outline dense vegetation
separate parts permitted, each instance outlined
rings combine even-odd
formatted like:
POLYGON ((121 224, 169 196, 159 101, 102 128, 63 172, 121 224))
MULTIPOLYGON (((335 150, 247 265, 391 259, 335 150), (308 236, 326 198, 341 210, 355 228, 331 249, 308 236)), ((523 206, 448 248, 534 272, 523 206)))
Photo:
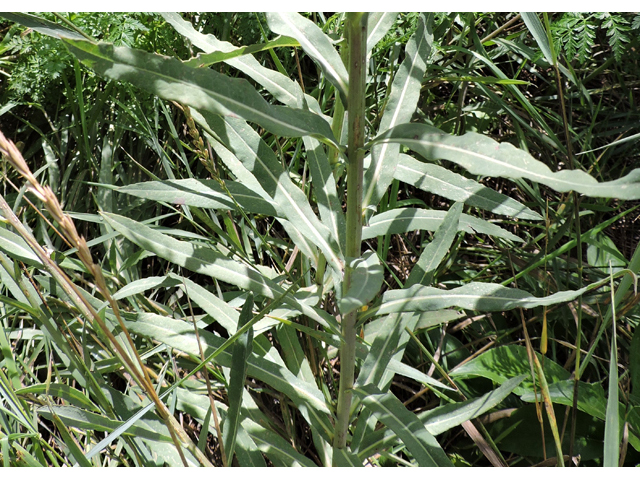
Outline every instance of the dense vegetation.
POLYGON ((38 15, 7 14, 0 18, 0 140, 2 187, 0 199, 0 456, 2 465, 417 466, 637 465, 640 461, 640 339, 638 302, 640 174, 637 162, 640 15, 611 13, 519 14, 104 14, 66 13, 38 15))

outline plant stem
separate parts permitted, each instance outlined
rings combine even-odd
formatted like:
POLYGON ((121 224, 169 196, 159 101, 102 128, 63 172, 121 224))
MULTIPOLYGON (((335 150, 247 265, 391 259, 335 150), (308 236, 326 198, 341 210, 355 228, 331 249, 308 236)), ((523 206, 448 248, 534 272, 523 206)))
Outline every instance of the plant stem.
MULTIPOLYGON (((361 251, 362 225, 362 206, 364 143, 366 68, 366 38, 367 34, 366 15, 359 13, 347 13, 347 31, 349 46, 349 62, 348 123, 347 212, 346 261, 342 291, 347 292, 351 283, 353 271, 348 260, 360 257, 361 251)), ((342 318, 342 336, 340 348, 340 381, 334 442, 334 448, 341 449, 345 448, 349 423, 355 365, 356 329, 357 311, 353 311, 342 318)))

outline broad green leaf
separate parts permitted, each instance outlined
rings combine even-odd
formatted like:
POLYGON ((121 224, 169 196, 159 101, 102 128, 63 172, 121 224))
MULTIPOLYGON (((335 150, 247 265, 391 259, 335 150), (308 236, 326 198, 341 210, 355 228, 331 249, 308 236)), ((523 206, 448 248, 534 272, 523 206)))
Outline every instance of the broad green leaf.
POLYGON ((284 36, 280 36, 266 43, 237 48, 228 52, 219 51, 203 54, 199 54, 195 57, 183 63, 191 67, 196 68, 206 67, 238 57, 281 47, 295 47, 300 45, 295 39, 284 36))
MULTIPOLYGON (((447 212, 438 210, 431 210, 409 207, 392 209, 372 217, 368 225, 363 228, 362 236, 363 240, 382 235, 408 232, 415 230, 423 230, 434 231, 439 228, 447 212)), ((461 214, 458 229, 470 233, 481 233, 514 241, 523 242, 520 238, 501 228, 484 220, 465 214, 461 214)))
MULTIPOLYGON (((418 414, 418 419, 422 422, 429 433, 435 436, 443 433, 468 421, 480 416, 497 406, 524 380, 525 376, 521 375, 506 381, 498 388, 478 398, 456 403, 444 405, 418 414)), ((398 442, 398 436, 388 429, 374 431, 366 440, 357 453, 360 458, 364 459, 384 449, 392 447, 398 442)))
POLYGON ((383 280, 383 269, 380 263, 376 252, 369 250, 363 254, 359 259, 352 260, 350 266, 353 270, 351 284, 347 290, 338 301, 338 305, 343 316, 370 302, 379 293, 383 280))
MULTIPOLYGON (((591 384, 580 381, 578 383, 578 409, 596 418, 603 420, 606 418, 606 400, 604 390, 600 384, 591 384)), ((573 406, 573 394, 574 382, 571 378, 554 382, 548 385, 550 397, 553 402, 562 405, 573 406)), ((521 401, 535 403, 536 397, 532 389, 521 394, 521 401)), ((542 395, 538 390, 537 395, 537 401, 542 402, 542 395)))
MULTIPOLYGON (((111 432, 122 425, 123 422, 110 419, 104 416, 75 407, 67 406, 40 407, 37 411, 40 415, 48 419, 52 419, 51 410, 68 426, 86 430, 93 430, 101 432, 111 432)), ((134 436, 157 441, 168 442, 172 442, 171 437, 159 433, 137 425, 132 425, 127 429, 126 435, 134 436)))
POLYGON ((244 79, 232 78, 209 69, 197 69, 186 66, 178 60, 126 47, 118 47, 104 43, 96 44, 86 41, 63 39, 69 49, 78 59, 101 75, 115 80, 126 81, 168 100, 172 100, 183 103, 200 110, 227 116, 239 116, 257 124, 277 135, 292 137, 307 135, 316 137, 331 144, 336 145, 330 126, 323 118, 309 111, 271 105, 244 79))
POLYGON ((420 467, 452 466, 451 462, 436 440, 425 428, 415 414, 410 411, 392 393, 383 393, 373 385, 367 385, 353 389, 354 393, 358 396, 364 405, 378 416, 378 420, 394 431, 417 461, 420 467))
POLYGON ((34 394, 38 395, 41 394, 43 395, 47 393, 47 387, 49 395, 63 399, 73 405, 82 408, 94 411, 98 411, 98 409, 85 394, 78 390, 67 385, 55 383, 50 383, 49 385, 43 384, 32 385, 15 391, 16 395, 34 394))
MULTIPOLYGON (((190 179, 143 182, 119 187, 116 191, 146 199, 165 202, 176 205, 186 205, 201 208, 205 208, 229 210, 236 210, 236 205, 216 180, 188 178, 190 179)), ((272 216, 277 216, 276 208, 273 204, 242 184, 237 182, 226 180, 225 185, 239 205, 247 212, 272 216)))
POLYGON ((342 208, 342 203, 338 196, 335 178, 323 147, 319 142, 311 137, 303 137, 307 155, 314 191, 317 199, 320 216, 324 224, 328 226, 333 236, 337 240, 342 253, 344 251, 346 238, 346 220, 342 208))
MULTIPOLYGON (((227 390, 229 403, 226 419, 223 426, 223 440, 224 448, 228 461, 232 462, 235 449, 236 439, 240 422, 240 412, 247 370, 247 360, 251 354, 252 350, 253 336, 253 330, 251 327, 245 334, 241 335, 239 339, 234 343, 231 362, 232 364, 230 371, 229 385, 227 390)), ((253 297, 250 293, 245 302, 239 317, 238 328, 242 327, 252 319, 253 297)))
MULTIPOLYGON (((405 51, 405 58, 394 77, 391 89, 380 124, 378 132, 384 132, 398 125, 409 122, 415 112, 428 59, 430 55, 433 38, 432 28, 433 14, 420 15, 417 29, 408 42, 405 51)), ((392 182, 398 159, 400 146, 387 143, 373 146, 369 168, 365 171, 364 180, 363 207, 376 206, 392 182)))
POLYGON ((640 169, 633 170, 626 176, 614 181, 600 182, 585 172, 578 170, 565 170, 553 172, 544 164, 536 160, 530 155, 508 143, 499 143, 485 136, 473 132, 460 136, 448 135, 429 125, 413 123, 401 125, 393 128, 374 139, 370 144, 385 143, 401 143, 430 160, 445 159, 461 165, 472 174, 517 179, 523 178, 546 185, 560 192, 573 190, 591 197, 608 197, 628 200, 640 198, 640 169))
POLYGON ((320 67, 328 79, 339 91, 343 101, 346 105, 348 89, 348 74, 340 56, 334 48, 331 41, 316 24, 294 12, 286 13, 265 13, 269 27, 273 32, 295 38, 303 49, 320 67))
POLYGON ((398 15, 398 12, 372 12, 368 14, 367 23, 367 38, 366 47, 367 53, 371 52, 375 46, 387 33, 395 21, 398 15))
POLYGON ((544 297, 536 297, 525 291, 488 283, 472 282, 463 286, 449 290, 444 290, 418 285, 407 289, 387 291, 382 298, 382 305, 375 310, 375 315, 382 315, 399 312, 412 312, 431 311, 454 307, 480 311, 504 311, 516 308, 530 308, 572 301, 587 291, 590 287, 585 287, 579 290, 558 292, 552 295, 544 297))
POLYGON ((550 41, 546 31, 536 12, 521 12, 521 16, 524 22, 536 41, 544 55, 546 60, 552 65, 556 65, 556 55, 553 46, 550 41))
POLYGON ((0 226, 0 249, 6 253, 12 258, 14 258, 29 265, 35 266, 41 268, 45 268, 38 257, 24 240, 22 237, 0 226))
MULTIPOLYGON (((330 439, 333 429, 330 422, 331 414, 321 393, 315 385, 302 381, 285 368, 253 353, 247 359, 247 375, 265 383, 288 396, 302 412, 310 423, 323 435, 330 439)), ((196 358, 201 358, 193 326, 190 322, 160 316, 152 314, 140 314, 134 322, 127 321, 126 326, 131 332, 166 344, 176 349, 187 353, 196 358)), ((199 334, 205 357, 210 355, 223 344, 225 340, 207 331, 200 330, 199 334)), ((232 365, 232 356, 228 351, 224 350, 215 358, 215 362, 230 369, 232 365)))
POLYGON ((290 221, 297 230, 319 248, 324 254, 329 264, 338 272, 342 272, 343 260, 336 238, 332 236, 331 232, 317 217, 302 190, 292 182, 288 171, 284 169, 273 151, 247 123, 241 120, 232 118, 223 118, 216 115, 208 115, 203 115, 209 126, 220 138, 223 143, 255 178, 266 192, 278 206, 278 214, 290 221))
POLYGON ((599 232, 594 235, 589 237, 587 241, 589 244, 587 248, 587 260, 590 265, 605 273, 609 274, 609 265, 613 266, 613 273, 617 272, 627 266, 628 262, 619 250, 609 236, 601 232, 599 232))
POLYGON ((481 184, 449 170, 438 165, 421 162, 405 154, 400 154, 394 177, 399 180, 428 192, 435 194, 498 214, 518 218, 533 220, 543 220, 542 216, 513 199, 481 184))
POLYGON ((432 284, 434 273, 448 252, 457 233, 462 207, 462 203, 455 203, 446 214, 443 221, 436 231, 433 239, 424 249, 412 270, 403 288, 408 288, 416 284, 428 286, 432 284))
MULTIPOLYGON (((499 346, 484 353, 449 372, 451 378, 466 378, 478 376, 491 379, 500 385, 511 378, 521 375, 527 376, 522 385, 513 391, 520 396, 528 390, 533 390, 533 385, 531 379, 531 368, 525 347, 517 345, 499 346)), ((568 379, 570 374, 558 364, 548 358, 544 358, 544 370, 545 376, 549 384, 568 379)), ((537 358, 542 359, 542 355, 536 352, 537 358)))

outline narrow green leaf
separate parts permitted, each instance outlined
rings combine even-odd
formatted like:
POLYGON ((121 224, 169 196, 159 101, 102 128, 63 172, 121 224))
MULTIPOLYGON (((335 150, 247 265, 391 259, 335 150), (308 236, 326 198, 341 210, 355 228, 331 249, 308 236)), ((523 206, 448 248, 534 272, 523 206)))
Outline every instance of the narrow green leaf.
POLYGON ((35 266, 40 268, 44 268, 42 263, 39 258, 22 238, 18 235, 1 226, 0 227, 0 249, 6 253, 12 258, 14 258, 29 265, 35 266))
POLYGON ((345 249, 346 231, 346 220, 342 208, 342 203, 338 196, 335 178, 327 157, 322 145, 316 140, 311 137, 303 137, 307 155, 312 181, 318 204, 318 209, 322 220, 329 228, 334 238, 338 240, 338 244, 342 253, 345 249))
POLYGON ((608 395, 606 411, 604 442, 604 454, 603 463, 604 467, 618 467, 620 456, 620 424, 619 422, 618 363, 616 320, 613 277, 611 272, 610 279, 611 283, 612 319, 612 328, 608 385, 608 395))
POLYGON ((383 393, 373 385, 367 385, 353 389, 354 393, 360 398, 365 407, 377 414, 379 420, 393 430, 402 441, 421 467, 453 466, 446 454, 433 436, 425 428, 415 414, 410 411, 391 393, 383 393))
POLYGON ((267 20, 269 27, 273 32, 295 38, 300 44, 303 49, 320 67, 328 79, 339 91, 343 101, 346 105, 348 86, 348 74, 340 56, 334 48, 331 41, 316 24, 294 12, 284 13, 266 13, 267 20))
MULTIPOLYGON (((56 415, 68 426, 86 430, 93 430, 103 432, 111 432, 122 426, 124 422, 116 421, 95 413, 69 406, 54 406, 50 407, 42 407, 37 410, 40 415, 50 420, 52 419, 52 413, 56 415)), ((172 442, 171 437, 159 433, 137 425, 132 425, 128 427, 126 434, 152 440, 166 442, 172 442)), ((86 453, 85 458, 91 458, 86 453)))
POLYGON ((521 12, 521 16, 524 22, 536 41, 542 52, 545 58, 549 64, 554 65, 556 64, 556 56, 547 34, 536 12, 521 12))
MULTIPOLYGON (((251 327, 245 334, 241 335, 239 339, 234 343, 232 356, 228 392, 229 406, 223 428, 223 440, 224 448, 228 461, 232 462, 235 449, 236 439, 240 422, 240 412, 247 370, 247 360, 252 352, 253 334, 253 330, 251 327)), ((253 297, 250 293, 245 302, 239 317, 238 328, 242 327, 252 319, 253 297)))
POLYGON ((449 160, 462 166, 472 174, 517 179, 523 178, 546 185, 560 192, 573 190, 591 197, 608 197, 628 200, 640 198, 640 169, 633 170, 626 176, 614 181, 600 182, 585 172, 574 170, 565 170, 553 172, 544 164, 536 160, 530 155, 508 143, 499 143, 485 136, 473 132, 460 136, 448 135, 433 127, 423 124, 414 123, 401 125, 393 128, 374 139, 369 145, 380 143, 401 143, 430 160, 443 159, 449 160))
POLYGON ((50 383, 48 386, 45 384, 32 385, 15 391, 16 395, 34 394, 38 395, 47 393, 53 397, 57 397, 65 400, 71 404, 79 407, 97 412, 99 411, 98 407, 82 392, 74 388, 67 385, 56 383, 50 383))
POLYGON ((398 15, 398 12, 370 12, 367 21, 367 36, 366 49, 367 53, 371 52, 375 46, 387 33, 395 21, 398 15))
POLYGON ((74 459, 76 463, 83 467, 92 467, 92 464, 85 457, 82 451, 68 430, 66 426, 56 414, 54 413, 51 418, 62 438, 64 445, 69 451, 70 456, 74 459))
MULTIPOLYGON (((236 210, 236 205, 216 180, 211 180, 190 178, 188 179, 144 182, 124 186, 117 189, 118 192, 156 201, 160 201, 176 205, 186 205, 195 207, 228 210, 236 210)), ((240 183, 228 180, 224 183, 239 205, 249 213, 253 213, 273 216, 277 216, 275 205, 240 183)))
POLYGON ((0 15, 8 20, 9 20, 23 25, 45 35, 46 35, 58 38, 73 38, 82 40, 85 39, 82 35, 61 25, 39 17, 25 13, 10 12, 4 12, 0 15))
POLYGON ((502 215, 531 220, 543 220, 542 216, 513 199, 475 181, 462 176, 438 165, 421 162, 405 154, 400 154, 394 177, 399 180, 428 192, 442 196, 451 200, 457 201, 502 215))
POLYGON ((384 278, 383 269, 380 263, 376 252, 369 250, 361 257, 352 261, 350 266, 354 269, 352 276, 352 282, 348 290, 338 300, 338 305, 343 316, 370 302, 379 292, 384 278))
POLYGON ((166 277, 152 276, 131 282, 112 295, 115 300, 120 300, 126 297, 142 293, 150 289, 162 287, 167 288, 174 287, 180 283, 179 280, 166 277))
MULTIPOLYGON (((419 413, 418 417, 429 433, 435 436, 443 433, 467 421, 481 416, 501 403, 524 379, 526 375, 520 375, 504 382, 500 387, 475 399, 441 406, 428 411, 419 413)), ((396 433, 387 429, 374 431, 366 440, 356 454, 363 459, 369 457, 382 450, 394 446, 398 440, 396 433)))
POLYGON ((455 203, 446 214, 443 221, 436 231, 432 242, 427 245, 424 249, 410 274, 404 287, 408 288, 416 284, 428 286, 432 284, 434 273, 448 252, 457 233, 462 207, 462 203, 455 203))
POLYGON ((63 39, 69 49, 78 59, 101 75, 120 81, 126 81, 168 100, 174 100, 204 111, 227 116, 240 116, 261 126, 277 135, 292 137, 310 135, 337 146, 329 124, 321 117, 309 111, 271 105, 267 103, 253 87, 244 79, 232 78, 209 69, 197 69, 186 66, 178 60, 126 47, 117 47, 106 43, 95 44, 86 41, 63 39))
POLYGON ((552 295, 544 297, 536 297, 525 291, 488 283, 472 282, 463 286, 446 291, 431 287, 416 285, 408 289, 388 291, 383 296, 381 305, 375 313, 381 315, 398 312, 431 311, 454 307, 480 311, 503 311, 518 308, 532 308, 538 306, 551 305, 571 301, 587 291, 590 287, 585 287, 579 290, 558 292, 552 295))
MULTIPOLYGON (((396 126, 410 121, 415 111, 420 94, 422 80, 426 70, 427 61, 430 55, 433 38, 432 28, 433 14, 427 16, 420 14, 418 28, 409 40, 405 49, 406 54, 405 58, 394 77, 391 89, 378 131, 383 132, 396 126)), ((364 176, 364 186, 363 207, 376 206, 392 181, 398 160, 399 150, 399 145, 383 144, 373 146, 370 165, 364 176)))
POLYGON ((199 54, 195 57, 183 63, 191 67, 196 68, 206 67, 228 60, 238 57, 281 47, 293 47, 300 46, 299 42, 290 37, 280 36, 270 41, 262 44, 258 44, 237 48, 228 52, 219 51, 203 54, 199 54))
MULTIPOLYGON (((392 209, 374 216, 370 220, 369 225, 363 228, 362 239, 364 240, 382 235, 409 232, 415 230, 423 230, 434 231, 439 228, 447 212, 438 210, 429 210, 411 207, 392 209)), ((501 228, 484 220, 465 214, 461 214, 458 229, 470 233, 480 233, 507 239, 512 241, 523 242, 520 238, 501 228)))

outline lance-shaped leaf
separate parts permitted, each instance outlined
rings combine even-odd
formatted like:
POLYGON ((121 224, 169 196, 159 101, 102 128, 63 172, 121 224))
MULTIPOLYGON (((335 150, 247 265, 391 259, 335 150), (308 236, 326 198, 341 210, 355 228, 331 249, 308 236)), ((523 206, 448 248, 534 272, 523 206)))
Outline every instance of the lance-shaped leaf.
POLYGON ((338 300, 338 305, 343 316, 365 305, 375 297, 380 290, 383 280, 383 270, 378 258, 376 252, 370 250, 364 253, 362 257, 352 260, 350 266, 353 270, 351 280, 351 284, 349 287, 338 300))
POLYGON ((585 287, 579 290, 559 292, 545 297, 536 297, 522 290, 510 288, 495 284, 472 282, 464 286, 447 291, 431 287, 416 285, 408 289, 388 291, 383 296, 381 305, 375 313, 379 315, 400 312, 414 312, 431 311, 454 307, 480 311, 503 311, 518 308, 532 308, 538 306, 546 306, 571 301, 587 291, 590 287, 585 287))
MULTIPOLYGON (((410 121, 416 109, 422 83, 433 40, 433 35, 431 29, 432 13, 426 18, 421 14, 419 18, 418 28, 408 42, 406 48, 406 56, 395 75, 387 103, 380 124, 379 131, 383 132, 396 126, 410 121)), ((364 181, 363 207, 376 206, 392 181, 399 154, 399 145, 384 144, 374 146, 372 150, 370 166, 365 172, 364 181)))
MULTIPOLYGON (((251 54, 240 57, 224 60, 225 63, 242 72, 263 87, 279 101, 290 106, 299 106, 299 102, 303 95, 302 89, 297 83, 277 71, 264 67, 251 54)), ((238 48, 231 43, 218 40, 215 36, 198 32, 190 23, 184 20, 176 13, 162 13, 161 15, 182 35, 206 53, 221 52, 229 53, 238 48)), ((321 110, 315 98, 305 94, 304 96, 310 109, 321 115, 321 110)))
POLYGON ((45 19, 25 13, 9 12, 2 12, 0 15, 1 16, 9 20, 23 25, 45 35, 46 35, 58 38, 66 38, 85 39, 84 36, 77 32, 45 19))
POLYGON ((561 192, 573 190, 591 197, 608 197, 628 200, 640 198, 640 169, 635 169, 624 177, 614 181, 600 182, 585 172, 578 170, 565 170, 553 172, 542 162, 535 160, 532 156, 508 143, 499 143, 486 136, 471 132, 461 136, 449 135, 433 127, 423 124, 414 123, 401 125, 393 128, 374 139, 369 145, 388 142, 400 143, 417 152, 429 160, 444 159, 457 163, 473 174, 518 179, 522 178, 544 184, 561 192))
POLYGON ((239 119, 225 118, 215 115, 203 114, 209 128, 216 132, 218 136, 225 145, 251 174, 278 207, 278 214, 289 220, 297 230, 320 249, 329 263, 336 272, 342 272, 343 260, 337 241, 326 226, 322 224, 315 214, 302 190, 291 181, 288 171, 284 169, 273 151, 247 123, 239 119))
POLYGON ((397 18, 398 12, 370 12, 367 21, 367 35, 366 50, 368 54, 375 46, 386 34, 397 18))
MULTIPOLYGON (((240 411, 242 404, 243 393, 247 370, 247 360, 252 351, 253 335, 253 329, 251 328, 234 343, 233 349, 228 392, 229 406, 223 430, 223 442, 225 452, 229 461, 232 461, 235 448, 237 434, 240 421, 240 411)), ((242 327, 252 319, 253 297, 250 293, 241 311, 238 323, 238 328, 242 327)))
POLYGON ((216 51, 210 53, 200 54, 190 60, 182 62, 191 67, 200 68, 209 66, 238 57, 268 50, 280 47, 294 47, 300 45, 295 39, 284 36, 280 36, 267 43, 241 47, 235 49, 228 52, 216 51))
POLYGON ((405 289, 417 284, 424 285, 431 285, 435 271, 448 252, 458 230, 459 221, 462 210, 462 203, 455 203, 447 213, 442 223, 435 232, 433 240, 424 249, 412 270, 405 284, 405 289))
POLYGON ((378 416, 378 420, 393 430, 402 441, 421 467, 453 466, 442 448, 433 436, 426 429, 414 413, 408 410, 396 396, 390 393, 383 393, 373 385, 369 385, 355 388, 354 392, 361 400, 364 405, 378 416))
POLYGON ((331 144, 336 145, 330 126, 323 118, 307 110, 270 105, 245 79, 232 78, 209 69, 200 69, 188 67, 176 59, 125 47, 118 47, 104 43, 96 44, 86 41, 63 39, 69 49, 78 59, 101 75, 120 81, 126 81, 168 100, 174 100, 198 109, 222 115, 239 116, 255 123, 277 135, 292 137, 307 135, 313 136, 331 144))
POLYGON ((342 208, 340 199, 338 198, 335 178, 325 152, 321 144, 316 140, 311 137, 304 137, 303 139, 306 149, 312 181, 318 204, 318 209, 322 220, 329 228, 332 234, 337 240, 342 252, 345 248, 346 234, 346 220, 342 208))
MULTIPOLYGON (((216 180, 188 178, 188 179, 143 182, 124 186, 117 189, 118 192, 156 201, 161 201, 177 205, 186 205, 201 208, 236 210, 236 205, 216 180)), ((246 212, 273 216, 277 216, 276 206, 239 182, 227 180, 224 184, 237 202, 246 212)))
MULTIPOLYGON (((429 210, 411 207, 392 209, 372 217, 368 226, 363 228, 362 239, 364 240, 382 235, 408 232, 415 230, 422 230, 435 231, 441 224, 447 212, 436 210, 429 210)), ((484 220, 465 214, 461 214, 458 229, 470 233, 480 233, 507 239, 513 241, 523 242, 520 238, 501 228, 484 220)))
MULTIPOLYGON (((141 247, 167 260, 192 271, 210 276, 252 292, 272 299, 284 294, 285 290, 257 270, 226 257, 220 253, 206 246, 178 240, 126 217, 103 212, 102 216, 109 225, 129 240, 141 247)), ((299 302, 292 296, 287 296, 285 300, 286 304, 298 310, 326 327, 330 328, 326 316, 303 302, 299 302)))
MULTIPOLYGON (((498 388, 478 398, 446 405, 418 414, 418 418, 422 422, 429 433, 433 435, 438 435, 460 425, 466 421, 476 418, 497 406, 521 383, 525 376, 521 375, 505 382, 498 388)), ((371 456, 378 452, 396 445, 399 439, 396 433, 388 429, 382 429, 371 433, 357 452, 358 456, 363 459, 371 456)))
POLYGON ((555 51, 547 33, 539 18, 537 13, 533 12, 521 12, 521 16, 524 22, 538 44, 545 58, 551 65, 555 65, 557 57, 555 51))
POLYGON ((339 90, 342 100, 346 103, 348 88, 348 74, 340 56, 333 46, 331 41, 316 24, 294 12, 286 13, 266 13, 267 20, 269 27, 273 32, 295 38, 300 44, 303 49, 320 67, 329 81, 339 90))
POLYGON ((9 256, 27 264, 43 268, 43 265, 39 258, 24 240, 22 237, 0 226, 0 249, 9 255, 9 256))
POLYGON ((400 154, 398 164, 394 174, 394 178, 433 194, 437 194, 446 198, 498 214, 518 218, 533 220, 543 220, 542 216, 513 199, 475 181, 462 176, 438 165, 421 162, 405 154, 400 154))

